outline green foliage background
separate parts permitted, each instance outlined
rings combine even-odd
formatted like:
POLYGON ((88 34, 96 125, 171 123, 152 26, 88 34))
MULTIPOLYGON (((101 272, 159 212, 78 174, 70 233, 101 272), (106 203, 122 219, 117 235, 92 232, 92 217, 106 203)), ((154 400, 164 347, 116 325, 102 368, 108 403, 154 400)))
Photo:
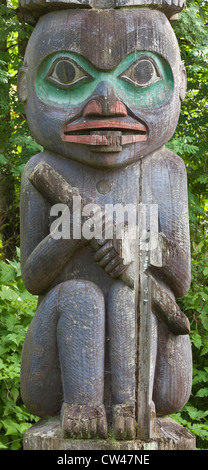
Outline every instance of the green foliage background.
MULTIPOLYGON (((0 264, 0 375, 1 382, 0 393, 0 449, 21 449, 23 433, 37 418, 30 414, 23 404, 20 396, 19 381, 21 351, 27 329, 35 312, 37 299, 25 290, 21 277, 19 255, 19 198, 21 173, 25 164, 40 148, 33 140, 29 131, 22 106, 18 101, 16 89, 17 74, 23 58, 25 46, 33 28, 18 20, 17 0, 0 0, 0 225, 0 245, 1 249, 0 264)), ((208 126, 207 122, 208 40, 207 28, 208 22, 208 0, 187 0, 187 7, 180 15, 179 21, 173 24, 180 47, 182 58, 186 66, 188 83, 186 99, 183 104, 179 123, 174 136, 167 146, 183 158, 186 165, 188 177, 190 222, 192 261, 192 283, 188 294, 179 301, 180 306, 189 318, 191 325, 191 337, 194 364, 192 393, 189 401, 181 411, 172 417, 197 436, 197 449, 208 449, 208 241, 207 237, 208 229, 207 213, 208 209, 208 174, 207 170, 208 126)))

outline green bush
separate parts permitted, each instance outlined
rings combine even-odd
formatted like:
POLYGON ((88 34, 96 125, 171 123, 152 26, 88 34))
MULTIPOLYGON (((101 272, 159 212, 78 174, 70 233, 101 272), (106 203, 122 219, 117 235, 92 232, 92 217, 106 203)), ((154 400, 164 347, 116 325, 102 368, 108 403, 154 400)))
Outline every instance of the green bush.
POLYGON ((20 371, 21 353, 23 344, 27 329, 35 312, 37 302, 36 298, 26 291, 21 278, 19 255, 19 249, 17 249, 18 260, 8 262, 0 261, 0 376, 1 380, 0 403, 0 449, 10 449, 14 450, 22 448, 22 440, 23 432, 37 419, 29 413, 23 404, 20 395, 20 371))
POLYGON ((198 244, 194 240, 194 234, 192 234, 192 283, 189 291, 181 301, 181 307, 189 318, 191 326, 191 331, 190 336, 192 345, 193 359, 193 382, 191 395, 189 401, 181 412, 172 416, 177 422, 186 427, 196 436, 197 449, 208 449, 208 287, 207 283, 208 275, 208 241, 202 230, 199 238, 200 226, 197 234, 198 240, 198 244))

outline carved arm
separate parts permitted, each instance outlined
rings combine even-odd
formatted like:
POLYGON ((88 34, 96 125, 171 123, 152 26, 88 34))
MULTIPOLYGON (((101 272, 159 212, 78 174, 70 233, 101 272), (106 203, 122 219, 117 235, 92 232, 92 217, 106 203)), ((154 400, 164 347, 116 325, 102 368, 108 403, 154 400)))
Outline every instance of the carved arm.
MULTIPOLYGON (((27 172, 31 169, 27 169, 23 179, 21 205, 21 233, 21 259, 22 277, 26 287, 30 292, 36 295, 42 294, 48 289, 73 253, 83 244, 83 240, 67 239, 63 239, 57 240, 54 235, 58 227, 54 229, 53 233, 48 233, 48 219, 50 207, 47 201, 43 198, 41 194, 37 193, 29 182, 27 172)), ((50 180, 45 179, 45 186, 44 191, 50 195, 50 180)), ((55 186, 53 190, 56 194, 57 199, 59 192, 55 186)))
POLYGON ((158 248, 161 252, 161 256, 162 260, 161 266, 155 265, 154 260, 154 256, 153 254, 152 263, 150 259, 149 271, 154 277, 154 275, 168 285, 174 294, 176 298, 180 297, 186 294, 189 289, 191 280, 190 263, 190 255, 182 248, 175 242, 166 238, 164 234, 158 234, 158 248))
MULTIPOLYGON (((62 240, 64 239, 55 240, 52 232, 34 249, 24 266, 24 276, 27 280, 27 285, 31 284, 30 279, 33 279, 32 284, 34 290, 34 284, 37 284, 36 291, 41 287, 38 281, 42 272, 41 288, 44 286, 48 287, 70 257, 78 247, 89 242, 83 239, 79 240, 62 240), (53 269, 48 269, 53 259, 53 269)), ((73 200, 73 196, 79 196, 78 189, 71 186, 61 175, 45 162, 40 162, 29 175, 29 179, 32 184, 51 205, 59 203, 66 204, 68 208, 72 208, 73 200)), ((119 250, 115 241, 102 239, 98 240, 92 239, 90 244, 94 251, 98 251, 95 256, 95 261, 99 263, 102 257, 101 266, 105 259, 109 264, 106 270, 111 277, 117 278, 127 269, 128 265, 124 265, 123 259, 119 254, 119 250)), ((81 204, 84 205, 84 200, 81 204)))

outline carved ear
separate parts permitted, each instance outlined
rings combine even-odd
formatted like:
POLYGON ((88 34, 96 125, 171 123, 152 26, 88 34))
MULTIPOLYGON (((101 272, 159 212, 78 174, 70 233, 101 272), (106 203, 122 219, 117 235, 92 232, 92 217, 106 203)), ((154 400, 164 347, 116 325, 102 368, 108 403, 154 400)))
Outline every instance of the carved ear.
POLYGON ((27 83, 27 67, 23 66, 20 69, 18 76, 17 83, 17 91, 19 100, 24 103, 26 102, 28 94, 27 83))
POLYGON ((186 71, 185 67, 183 63, 181 63, 180 66, 180 80, 179 95, 182 102, 185 98, 187 85, 187 78, 186 71))

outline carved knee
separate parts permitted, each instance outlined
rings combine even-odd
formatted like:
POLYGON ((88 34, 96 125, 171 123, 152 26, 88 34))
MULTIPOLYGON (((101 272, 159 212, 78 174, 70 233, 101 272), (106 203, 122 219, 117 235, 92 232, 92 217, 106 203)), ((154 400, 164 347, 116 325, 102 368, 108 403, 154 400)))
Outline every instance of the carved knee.
POLYGON ((26 336, 23 349, 21 367, 21 395, 23 400, 30 412, 44 418, 57 415, 61 409, 62 397, 63 399, 61 377, 56 335, 58 318, 57 313, 57 301, 59 294, 60 286, 57 286, 45 295, 38 307, 35 315, 31 323, 26 336))
POLYGON ((181 336, 181 335, 176 336, 167 331, 167 327, 160 323, 159 328, 159 335, 157 359, 153 394, 153 398, 156 408, 156 413, 161 416, 177 412, 185 405, 189 398, 191 390, 192 378, 192 360, 190 340, 188 335, 181 336))

